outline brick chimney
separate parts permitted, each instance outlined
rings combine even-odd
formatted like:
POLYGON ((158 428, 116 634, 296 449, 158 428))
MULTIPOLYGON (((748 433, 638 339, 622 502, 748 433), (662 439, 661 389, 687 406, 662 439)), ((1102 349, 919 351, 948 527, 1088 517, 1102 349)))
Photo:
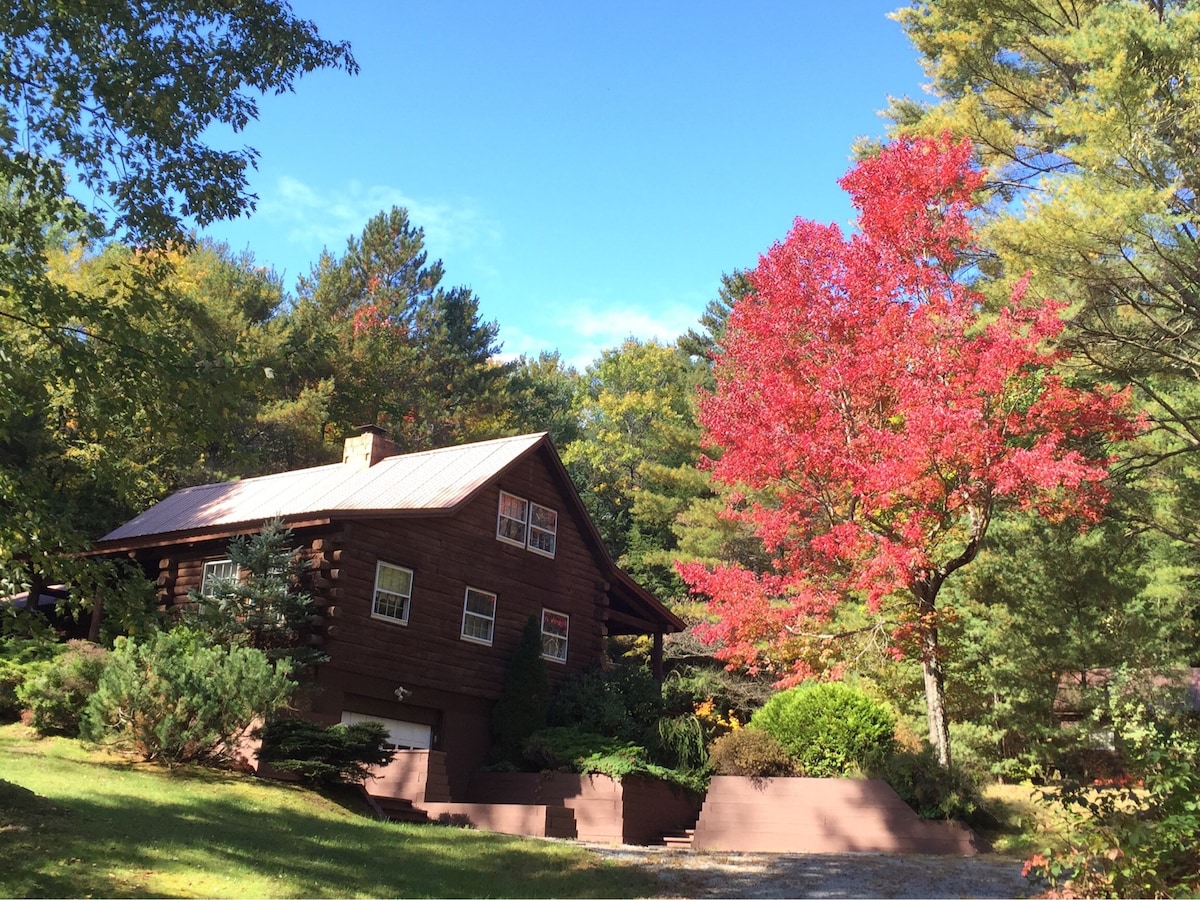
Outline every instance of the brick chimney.
POLYGON ((343 458, 343 464, 350 465, 358 469, 367 469, 380 461, 399 452, 399 448, 390 438, 387 431, 377 425, 359 426, 360 435, 345 439, 343 458))

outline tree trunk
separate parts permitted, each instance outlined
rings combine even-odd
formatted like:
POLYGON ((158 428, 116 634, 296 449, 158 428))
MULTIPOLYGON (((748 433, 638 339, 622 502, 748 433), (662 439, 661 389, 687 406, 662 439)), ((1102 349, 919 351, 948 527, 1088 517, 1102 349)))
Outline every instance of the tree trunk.
POLYGON ((934 629, 932 636, 927 634, 922 639, 923 670, 930 736, 930 740, 939 763, 944 767, 949 768, 951 761, 950 738, 945 707, 944 673, 941 661, 937 654, 937 637, 934 629))
POLYGON ((951 764, 951 751, 949 730, 945 704, 945 675, 941 657, 936 614, 936 587, 925 585, 926 590, 918 594, 921 623, 921 629, 919 637, 929 729, 930 741, 940 765, 948 769, 951 764))
POLYGON ((94 595, 93 605, 87 639, 94 644, 99 642, 103 611, 103 592, 98 586, 94 595))

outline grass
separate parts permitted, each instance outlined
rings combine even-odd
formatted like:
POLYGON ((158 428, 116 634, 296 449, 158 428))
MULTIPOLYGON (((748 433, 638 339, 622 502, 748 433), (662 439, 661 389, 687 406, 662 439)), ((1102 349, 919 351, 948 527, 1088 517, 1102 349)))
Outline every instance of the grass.
POLYGON ((86 749, 71 739, 40 739, 24 725, 0 726, 0 895, 11 897, 269 897, 444 896, 599 897, 653 896, 657 885, 641 870, 604 861, 576 845, 427 825, 406 825, 376 821, 320 793, 242 775, 199 768, 165 769, 86 749))
POLYGON ((1000 822, 1000 828, 986 834, 996 853, 1023 858, 1050 848, 1060 848, 1066 845, 1066 818, 1060 809, 1040 799, 1047 789, 1026 784, 1011 784, 991 783, 982 790, 986 810, 1000 822))

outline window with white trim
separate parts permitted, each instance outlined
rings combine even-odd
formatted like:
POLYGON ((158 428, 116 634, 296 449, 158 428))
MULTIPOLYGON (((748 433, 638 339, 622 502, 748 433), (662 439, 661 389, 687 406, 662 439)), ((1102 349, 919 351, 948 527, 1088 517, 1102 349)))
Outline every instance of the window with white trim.
POLYGON ((492 645, 496 607, 496 594, 468 587, 465 594, 461 636, 465 640, 492 645))
POLYGON ((524 547, 527 540, 528 510, 529 502, 522 498, 501 491, 499 504, 497 530, 497 538, 502 541, 524 547))
POLYGON ((528 546, 531 551, 551 557, 555 555, 557 521, 557 514, 555 510, 540 505, 536 503, 531 503, 528 546))
POLYGON ((215 596, 218 586, 222 582, 229 582, 236 581, 238 577, 238 568, 229 558, 205 561, 202 574, 200 594, 205 597, 211 597, 215 596))
POLYGON ((542 646, 542 654, 543 658, 554 661, 565 662, 567 658, 569 623, 569 615, 549 609, 543 609, 541 624, 542 646))
POLYGON ((372 616, 385 619, 407 625, 412 590, 413 572, 406 568, 380 561, 377 565, 377 571, 373 596, 372 616))
POLYGON ((530 550, 535 553, 553 558, 556 550, 557 524, 558 515, 555 510, 501 490, 499 502, 497 525, 497 540, 530 550))

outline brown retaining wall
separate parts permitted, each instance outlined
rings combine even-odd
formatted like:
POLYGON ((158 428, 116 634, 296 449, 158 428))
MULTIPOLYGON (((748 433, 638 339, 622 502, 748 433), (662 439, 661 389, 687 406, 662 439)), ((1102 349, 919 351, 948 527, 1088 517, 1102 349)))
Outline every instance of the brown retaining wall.
POLYGON ((396 752, 390 764, 372 769, 373 777, 368 778, 364 785, 368 793, 374 796, 407 799, 419 805, 428 802, 447 802, 451 799, 444 752, 429 750, 405 750, 396 752))
POLYGON ((567 773, 499 773, 477 772, 471 778, 469 796, 472 803, 499 804, 541 804, 568 808, 573 813, 578 840, 611 844, 647 844, 659 842, 664 833, 690 828, 695 823, 700 804, 699 798, 684 790, 653 779, 627 777, 619 781, 603 775, 579 775, 567 773))
POLYGON ((468 826, 497 833, 530 836, 574 839, 578 836, 573 811, 561 806, 510 804, 457 803, 433 803, 425 802, 416 806, 425 811, 431 820, 452 825, 468 826))
POLYGON ((714 776, 697 822, 692 846, 696 849, 727 851, 828 853, 857 852, 889 852, 969 856, 978 851, 971 830, 961 823, 923 820, 882 780, 803 778, 754 778, 731 776, 714 776))

